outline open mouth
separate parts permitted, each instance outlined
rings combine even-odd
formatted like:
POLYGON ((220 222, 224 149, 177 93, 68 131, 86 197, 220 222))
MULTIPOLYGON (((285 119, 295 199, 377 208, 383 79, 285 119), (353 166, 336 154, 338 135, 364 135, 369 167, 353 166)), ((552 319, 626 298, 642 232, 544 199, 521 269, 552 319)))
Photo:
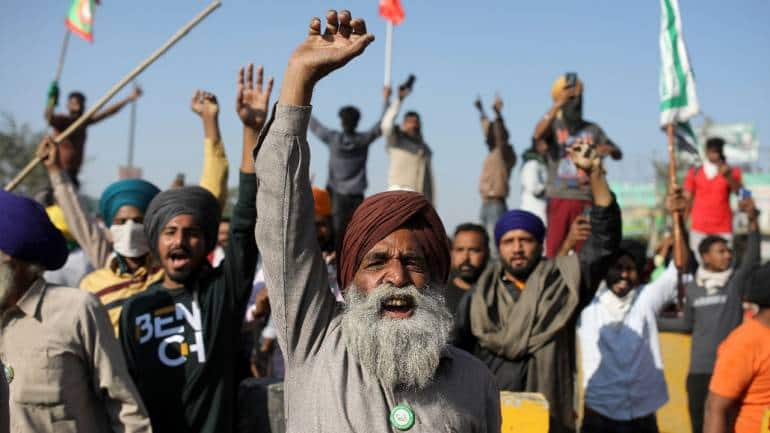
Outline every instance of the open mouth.
POLYGON ((386 298, 381 302, 381 310, 386 317, 397 319, 409 318, 413 313, 416 306, 414 298, 409 295, 394 295, 386 298))
POLYGON ((180 268, 186 266, 190 261, 189 256, 186 251, 182 250, 173 250, 168 256, 169 259, 173 268, 180 268))

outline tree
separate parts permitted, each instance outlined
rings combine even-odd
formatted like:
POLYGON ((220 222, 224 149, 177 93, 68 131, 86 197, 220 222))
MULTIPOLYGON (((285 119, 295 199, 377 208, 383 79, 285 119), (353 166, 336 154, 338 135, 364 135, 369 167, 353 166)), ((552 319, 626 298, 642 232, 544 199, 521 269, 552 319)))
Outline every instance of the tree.
MULTIPOLYGON (((4 187, 9 182, 25 167, 27 163, 35 157, 36 149, 45 133, 44 131, 33 131, 27 123, 19 125, 9 113, 2 113, 0 133, 0 187, 4 187)), ((46 188, 49 183, 47 173, 42 165, 38 165, 15 190, 16 193, 32 196, 46 188)))

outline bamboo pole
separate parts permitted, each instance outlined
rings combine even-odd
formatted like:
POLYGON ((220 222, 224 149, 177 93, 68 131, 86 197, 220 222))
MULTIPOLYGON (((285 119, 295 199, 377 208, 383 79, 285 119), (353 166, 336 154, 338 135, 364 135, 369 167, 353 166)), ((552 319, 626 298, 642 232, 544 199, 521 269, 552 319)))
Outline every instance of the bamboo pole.
MULTIPOLYGON (((688 264, 689 254, 688 248, 685 242, 684 229, 684 216, 681 211, 674 211, 672 214, 672 221, 674 242, 673 249, 673 257, 675 266, 678 272, 677 280, 678 290, 677 303, 680 308, 682 307, 684 298, 684 291, 681 276, 688 264)), ((677 182, 677 166, 673 125, 669 123, 667 130, 669 161, 669 191, 672 192, 679 188, 677 182)))
MULTIPOLYGON (((93 106, 66 129, 54 138, 56 145, 65 139, 81 126, 96 112, 100 109, 118 92, 144 70, 159 58, 194 27, 221 5, 221 0, 215 0, 183 27, 178 31, 164 44, 118 82, 93 106)), ((42 156, 35 156, 21 171, 14 179, 5 186, 5 191, 11 191, 16 188, 21 181, 34 169, 36 165, 42 161, 42 156)))

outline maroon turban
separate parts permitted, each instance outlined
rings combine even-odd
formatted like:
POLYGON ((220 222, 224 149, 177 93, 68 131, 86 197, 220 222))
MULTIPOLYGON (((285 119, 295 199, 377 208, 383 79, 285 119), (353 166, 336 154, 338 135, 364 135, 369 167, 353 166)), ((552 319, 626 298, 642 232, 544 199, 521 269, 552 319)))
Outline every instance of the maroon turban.
POLYGON ((347 289, 354 277, 364 257, 373 246, 401 227, 407 228, 414 233, 426 257, 431 281, 444 283, 448 276, 450 261, 449 241, 442 222, 430 202, 420 193, 404 191, 391 191, 373 195, 364 200, 354 213, 345 231, 341 251, 339 255, 338 280, 342 289, 347 289))

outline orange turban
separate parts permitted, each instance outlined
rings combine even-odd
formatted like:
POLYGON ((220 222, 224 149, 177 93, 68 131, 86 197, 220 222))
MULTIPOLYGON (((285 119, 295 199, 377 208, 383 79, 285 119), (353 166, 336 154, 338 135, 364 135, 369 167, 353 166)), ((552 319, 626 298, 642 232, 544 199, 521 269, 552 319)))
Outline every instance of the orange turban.
POLYGON ((389 191, 370 196, 355 211, 345 231, 339 258, 338 273, 338 280, 342 289, 347 289, 353 280, 363 258, 375 245, 399 228, 407 228, 414 233, 425 255, 432 282, 446 283, 450 265, 450 245, 444 226, 434 208, 423 194, 406 191, 389 191))
POLYGON ((315 207, 315 215, 318 217, 326 217, 331 216, 332 212, 331 202, 329 194, 326 190, 313 186, 312 191, 315 207))
MULTIPOLYGON (((557 97, 561 91, 565 88, 567 84, 566 75, 562 75, 556 79, 552 86, 551 93, 553 101, 556 101, 557 97)), ((575 84, 578 94, 583 94, 583 83, 578 77, 575 84)))

